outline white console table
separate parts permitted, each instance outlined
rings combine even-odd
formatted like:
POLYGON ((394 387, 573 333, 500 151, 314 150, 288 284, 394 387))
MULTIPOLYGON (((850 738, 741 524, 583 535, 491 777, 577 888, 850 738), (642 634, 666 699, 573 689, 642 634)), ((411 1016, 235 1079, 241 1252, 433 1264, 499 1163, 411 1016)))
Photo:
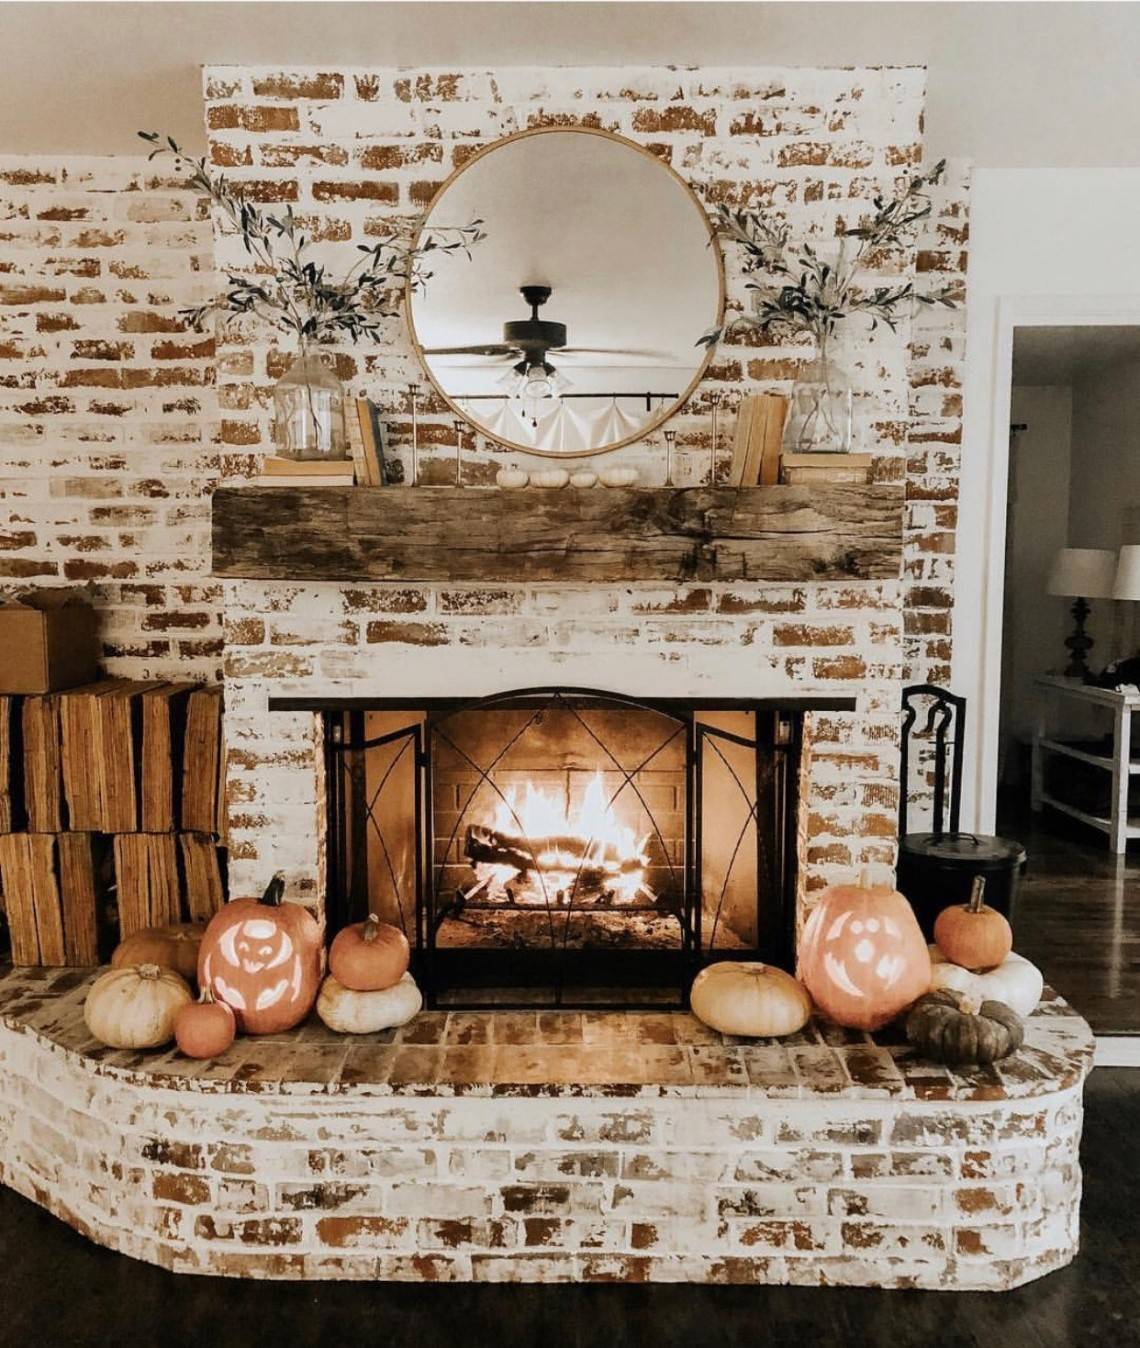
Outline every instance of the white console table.
POLYGON ((1091 686, 1059 676, 1041 675, 1033 681, 1041 693, 1032 749, 1031 805, 1036 813, 1046 805, 1069 815, 1107 834, 1113 853, 1123 854, 1130 839, 1140 838, 1140 818, 1134 823, 1128 819, 1128 800, 1130 777, 1140 773, 1140 760, 1131 757, 1131 724, 1133 712, 1140 711, 1140 693, 1128 694, 1091 686), (1103 769, 1111 774, 1111 810, 1108 818, 1093 815, 1051 795, 1044 788, 1044 760, 1050 754, 1065 756, 1103 769), (1113 715, 1113 747, 1111 755, 1091 752, 1049 735, 1049 713, 1051 700, 1073 699, 1105 708, 1113 715))

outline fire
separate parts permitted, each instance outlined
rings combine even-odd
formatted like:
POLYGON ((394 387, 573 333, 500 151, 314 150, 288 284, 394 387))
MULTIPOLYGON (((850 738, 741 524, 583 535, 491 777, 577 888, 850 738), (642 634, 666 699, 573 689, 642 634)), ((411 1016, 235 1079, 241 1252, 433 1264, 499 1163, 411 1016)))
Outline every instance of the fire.
POLYGON ((596 897, 631 899, 641 890, 649 859, 645 852, 648 835, 642 837, 620 820, 608 799, 601 770, 591 778, 578 809, 571 808, 566 794, 556 788, 546 789, 528 781, 522 791, 514 786, 498 801, 490 827, 498 838, 511 841, 527 864, 516 865, 496 860, 476 863, 476 876, 498 894, 505 891, 516 878, 531 870, 541 875, 537 893, 551 901, 565 902, 572 893, 577 900, 589 892, 596 897))

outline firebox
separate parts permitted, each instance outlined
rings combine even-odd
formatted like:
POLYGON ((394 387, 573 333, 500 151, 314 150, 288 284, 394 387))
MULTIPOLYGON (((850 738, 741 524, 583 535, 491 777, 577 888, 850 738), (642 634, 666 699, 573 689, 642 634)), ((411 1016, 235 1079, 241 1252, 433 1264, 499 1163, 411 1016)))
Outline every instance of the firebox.
POLYGON ((636 698, 598 690, 562 687, 516 690, 478 699, 368 700, 324 708, 328 815, 328 933, 371 912, 404 929, 413 948, 414 969, 430 1006, 680 1007, 699 964, 721 957, 761 958, 790 968, 793 950, 796 804, 802 729, 801 709, 765 702, 636 698))

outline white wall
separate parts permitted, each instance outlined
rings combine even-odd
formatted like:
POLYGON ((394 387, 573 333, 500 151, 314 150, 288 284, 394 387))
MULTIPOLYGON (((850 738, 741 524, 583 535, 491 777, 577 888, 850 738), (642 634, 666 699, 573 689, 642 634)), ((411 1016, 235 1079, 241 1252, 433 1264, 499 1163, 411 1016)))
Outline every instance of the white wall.
POLYGON ((1028 425, 1011 440, 1010 494, 1008 507, 1001 700, 1001 779, 1009 780, 1012 742, 1029 737, 1033 727, 1033 676, 1058 668, 1066 653, 1063 644, 1066 629, 1067 601, 1044 595, 1045 580, 1055 551, 1067 545, 1070 502, 1070 444, 1073 396, 1070 386, 1014 386, 1011 420, 1028 425))
POLYGON ((993 828, 999 736, 1003 570, 1012 334, 1014 325, 1047 322, 1067 324, 1140 322, 1140 249, 1136 245, 1140 206, 1140 169, 979 169, 973 177, 964 429, 953 673, 954 690, 970 698, 963 826, 980 830, 993 828))

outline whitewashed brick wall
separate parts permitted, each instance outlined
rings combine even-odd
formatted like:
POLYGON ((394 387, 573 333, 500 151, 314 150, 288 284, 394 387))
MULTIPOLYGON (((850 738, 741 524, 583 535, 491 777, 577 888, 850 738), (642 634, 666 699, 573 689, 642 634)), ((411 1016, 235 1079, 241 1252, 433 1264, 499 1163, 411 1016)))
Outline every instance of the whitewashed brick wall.
POLYGON ((201 299, 213 286, 209 220, 200 200, 141 159, 0 157, 0 582, 9 585, 91 583, 101 615, 104 657, 111 673, 139 677, 214 677, 221 656, 219 588, 209 578, 209 496, 218 472, 213 338, 187 332, 176 311, 201 299))
MULTIPOLYGON (((906 578, 899 584, 600 589, 226 585, 227 655, 236 890, 257 889, 268 869, 285 863, 299 895, 319 895, 323 879, 311 863, 322 834, 322 794, 312 718, 265 714, 273 692, 487 691, 542 682, 594 684, 626 691, 666 687, 680 693, 854 690, 857 714, 815 717, 803 843, 807 894, 869 861, 893 863, 897 800, 896 707, 903 677, 940 672, 948 651, 946 537, 935 535, 927 483, 943 488, 945 464, 917 437, 957 436, 956 411, 941 381, 961 360, 958 316, 929 314, 914 348, 909 317, 894 331, 849 324, 842 354, 857 383, 861 441, 875 456, 875 480, 896 483, 915 473, 916 494, 907 507, 906 578), (910 592, 923 612, 904 632, 904 597, 910 592)), ((210 158, 264 202, 290 203, 310 231, 343 255, 421 211, 447 175, 478 147, 504 134, 541 125, 583 125, 619 131, 669 161, 708 202, 766 203, 788 215, 795 237, 826 245, 921 160, 922 70, 375 70, 218 67, 204 72, 210 158)), ((380 344, 337 353, 342 378, 381 405, 396 457, 409 457, 408 382, 424 386, 420 407, 421 476, 429 482, 451 480, 455 437, 450 410, 429 392, 402 320, 394 320, 380 344)), ((760 389, 789 390, 803 352, 743 333, 723 347, 677 420, 677 481, 707 481, 711 396, 722 396, 721 433, 727 446, 737 399, 760 389)), ((270 445, 269 394, 289 354, 252 326, 231 329, 220 347, 219 378, 224 440, 236 454, 270 445)), ((920 250, 935 281, 960 280, 965 248, 935 256, 964 214, 964 179, 956 171, 916 249, 882 262, 884 279, 914 274, 920 250)), ((653 482, 665 476, 659 435, 617 453, 653 482)), ((503 459, 481 442, 465 459, 465 482, 486 485, 503 459)), ((730 310, 744 303, 738 255, 726 256, 730 310)), ((219 263, 240 262, 240 241, 222 232, 216 241, 219 263)))

